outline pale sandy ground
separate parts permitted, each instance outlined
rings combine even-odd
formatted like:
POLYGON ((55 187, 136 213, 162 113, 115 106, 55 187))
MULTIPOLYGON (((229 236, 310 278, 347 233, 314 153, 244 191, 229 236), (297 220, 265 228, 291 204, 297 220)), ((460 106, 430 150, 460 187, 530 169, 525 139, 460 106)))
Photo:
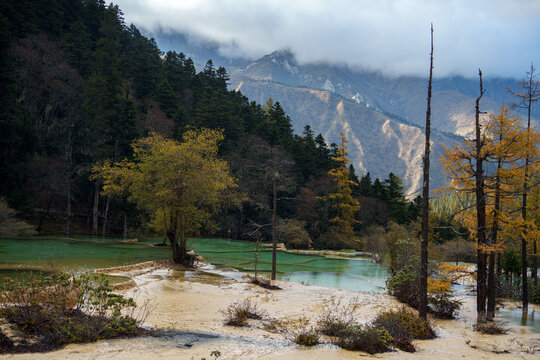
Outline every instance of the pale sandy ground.
POLYGON ((263 330, 264 321, 252 320, 249 327, 239 328, 223 325, 222 316, 219 311, 234 301, 249 298, 268 313, 268 317, 279 319, 298 319, 304 316, 313 321, 332 297, 359 303, 357 314, 359 322, 369 322, 378 311, 400 306, 394 299, 384 294, 361 293, 310 286, 289 282, 276 282, 284 289, 280 291, 269 291, 242 281, 239 276, 237 280, 222 281, 216 284, 183 281, 170 275, 182 275, 166 268, 137 274, 134 279, 138 287, 124 292, 129 296, 133 296, 140 305, 150 298, 153 309, 143 325, 155 328, 169 330, 166 336, 108 340, 90 344, 70 345, 58 351, 42 354, 7 355, 0 358, 13 359, 119 359, 136 360, 159 359, 213 359, 209 353, 217 349, 221 354, 220 359, 306 359, 313 360, 374 358, 387 359, 540 359, 540 336, 532 333, 526 328, 513 326, 509 335, 493 336, 481 335, 471 330, 474 318, 472 297, 465 298, 466 305, 460 314, 460 319, 453 321, 436 321, 435 325, 439 337, 434 340, 413 342, 419 352, 412 354, 396 351, 371 356, 365 353, 345 351, 331 345, 321 345, 311 348, 302 348, 285 339, 283 335, 263 330))

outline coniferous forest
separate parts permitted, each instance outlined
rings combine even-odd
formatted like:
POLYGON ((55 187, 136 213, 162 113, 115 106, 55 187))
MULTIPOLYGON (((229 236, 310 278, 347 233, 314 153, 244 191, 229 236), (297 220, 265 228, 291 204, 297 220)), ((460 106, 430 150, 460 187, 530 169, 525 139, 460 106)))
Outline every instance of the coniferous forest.
MULTIPOLYGON (((328 145, 322 135, 314 133, 307 123, 302 134, 293 134, 290 120, 279 103, 269 99, 266 104, 256 104, 237 91, 227 90, 228 76, 226 68, 213 66, 211 58, 199 72, 192 61, 179 50, 162 53, 153 39, 146 38, 135 26, 126 24, 118 6, 95 0, 55 1, 51 3, 33 0, 23 2, 1 2, 1 116, 0 193, 20 218, 34 225, 38 234, 64 233, 115 236, 151 233, 147 216, 125 197, 104 195, 102 179, 91 176, 92 167, 100 163, 133 158, 131 143, 156 131, 165 138, 180 140, 187 129, 223 129, 224 137, 219 146, 219 157, 227 161, 245 199, 239 207, 218 212, 212 219, 215 226, 198 229, 193 235, 255 240, 271 238, 273 201, 272 190, 272 175, 279 171, 280 175, 276 182, 276 209, 280 241, 299 248, 360 248, 356 238, 325 236, 339 212, 328 195, 339 191, 330 171, 342 165, 338 160, 339 147, 335 144, 328 145)), ((390 222, 408 224, 418 217, 420 198, 410 201, 404 198, 401 179, 389 171, 388 179, 371 179, 369 173, 358 176, 351 165, 347 164, 352 196, 358 201, 359 207, 350 222, 355 235, 373 226, 385 226, 390 222)))
MULTIPOLYGON (((209 355, 217 360, 223 352, 269 358, 304 351, 306 347, 327 343, 335 346, 314 348, 322 354, 349 350, 373 354, 395 349, 415 353, 414 340, 441 339, 422 343, 423 356, 440 355, 442 346, 449 358, 488 357, 493 353, 525 357, 539 353, 534 311, 540 300, 538 277, 538 249, 540 210, 540 133, 536 132, 533 104, 540 100, 540 80, 532 63, 519 89, 507 89, 515 101, 502 104, 498 113, 484 111, 484 82, 480 68, 471 129, 437 159, 448 182, 440 189, 430 188, 430 166, 434 29, 431 23, 431 46, 425 132, 412 138, 412 147, 424 140, 422 195, 405 196, 403 181, 392 168, 384 180, 356 170, 348 157, 348 122, 333 122, 329 131, 339 131, 339 143, 329 143, 307 123, 299 134, 278 99, 269 98, 258 104, 231 87, 228 70, 208 59, 205 64, 196 63, 180 49, 164 52, 133 24, 127 24, 119 6, 101 0, 0 1, 0 253, 4 254, 0 262, 0 353, 46 352, 63 359, 63 345, 145 335, 143 344, 136 339, 65 350, 86 355, 135 352, 144 360, 161 352, 201 358, 197 342, 217 347, 209 355), (506 342, 472 335, 471 331, 501 336, 506 342), (511 313, 522 313, 519 325, 511 313), (505 334, 520 331, 519 339, 505 334), (284 340, 303 347, 284 346, 284 340)), ((383 125, 388 143, 400 139, 383 125)), ((433 116, 440 116, 441 99, 433 102, 433 116)), ((323 90, 332 93, 335 89, 328 77, 323 90)), ((399 144, 400 154, 419 160, 399 144)), ((358 92, 353 98, 361 109, 364 100, 358 92)), ((466 111, 457 119, 466 127, 466 111)), ((276 53, 266 59, 277 65, 276 53)), ((351 142, 362 143, 351 134, 351 142)), ((400 103, 389 95, 388 102, 400 103)), ((293 69, 285 59, 284 68, 293 69)))

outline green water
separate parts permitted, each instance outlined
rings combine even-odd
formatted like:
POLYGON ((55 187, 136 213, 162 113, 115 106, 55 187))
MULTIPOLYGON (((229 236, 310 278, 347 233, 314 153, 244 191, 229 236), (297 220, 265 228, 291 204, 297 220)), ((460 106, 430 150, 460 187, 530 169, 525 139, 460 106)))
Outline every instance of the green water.
MULTIPOLYGON (((45 267, 54 266, 73 271, 124 265, 158 259, 165 259, 171 257, 171 250, 164 247, 154 247, 148 245, 161 243, 161 239, 151 238, 141 238, 139 243, 131 244, 120 243, 119 239, 95 237, 76 237, 72 238, 54 237, 31 237, 27 238, 0 238, 0 269, 7 269, 22 265, 45 267)), ((367 259, 333 259, 320 256, 291 254, 279 252, 277 258, 278 275, 280 279, 301 282, 307 284, 338 288, 348 290, 375 291, 383 291, 387 273, 384 267, 373 263, 367 259)), ((255 268, 254 243, 221 239, 193 239, 188 242, 188 246, 204 257, 205 261, 215 265, 230 267, 247 272, 253 272, 255 268)), ((271 251, 258 252, 257 271, 267 275, 271 269, 271 251)))
MULTIPOLYGON (((59 237, 32 237, 30 238, 0 238, 0 268, 11 268, 18 265, 47 267, 53 266, 68 270, 81 270, 124 265, 170 257, 170 249, 149 246, 148 241, 134 244, 119 243, 119 239, 92 237, 63 238, 59 237)), ((152 242, 158 242, 155 238, 152 242)))
MULTIPOLYGON (((77 237, 73 238, 53 237, 35 237, 31 238, 0 238, 0 268, 5 272, 0 272, 0 280, 3 274, 7 276, 25 276, 24 272, 17 275, 11 270, 20 266, 25 267, 31 266, 46 267, 54 265, 63 269, 74 271, 131 264, 146 261, 170 258, 171 250, 165 247, 154 247, 148 245, 161 243, 161 239, 152 238, 142 239, 140 243, 131 244, 119 243, 119 239, 94 237, 77 237)), ((355 291, 368 291, 383 292, 388 274, 385 268, 367 259, 351 258, 336 259, 321 256, 293 254, 278 252, 277 259, 278 278, 303 283, 307 285, 320 286, 355 291)), ((188 246, 204 257, 205 261, 215 265, 234 268, 241 271, 253 273, 255 262, 254 243, 221 239, 194 239, 189 241, 188 246)), ((501 310, 501 319, 512 324, 521 324, 531 327, 535 332, 540 333, 540 317, 532 311, 526 321, 521 322, 521 310, 501 310)), ((271 251, 258 252, 257 266, 258 272, 267 275, 271 269, 271 251)))
MULTIPOLYGON (((320 286, 356 291, 374 291, 379 292, 384 291, 386 278, 388 274, 384 267, 364 258, 345 258, 341 259, 310 255, 303 255, 278 252, 277 259, 278 279, 299 282, 309 285, 320 286)), ((249 242, 209 239, 194 239, 187 244, 211 264, 226 266, 247 272, 254 272, 255 261, 254 244, 249 242)), ((267 275, 271 270, 271 251, 258 252, 257 270, 267 275)))

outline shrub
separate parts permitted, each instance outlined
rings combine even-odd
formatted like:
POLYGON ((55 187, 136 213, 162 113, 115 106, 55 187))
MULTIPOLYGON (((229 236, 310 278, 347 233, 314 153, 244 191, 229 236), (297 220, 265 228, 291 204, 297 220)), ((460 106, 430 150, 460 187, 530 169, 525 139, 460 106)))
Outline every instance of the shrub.
POLYGON ((73 276, 65 274, 53 275, 35 274, 26 279, 7 279, 0 285, 1 299, 5 306, 1 308, 0 315, 9 322, 17 326, 24 334, 37 336, 39 340, 34 348, 54 348, 68 343, 81 342, 92 342, 99 339, 138 334, 140 330, 137 326, 147 314, 147 308, 143 306, 143 311, 138 314, 140 318, 135 317, 136 304, 133 299, 124 297, 113 293, 108 281, 103 275, 95 274, 84 274, 73 276))
POLYGON ((470 275, 466 265, 455 265, 443 262, 439 264, 434 276, 428 278, 428 298, 429 310, 435 317, 445 319, 454 319, 457 311, 460 307, 462 303, 454 298, 452 288, 452 284, 457 282, 459 279, 470 275))
MULTIPOLYGON (((428 309, 431 314, 438 318, 445 319, 454 319, 461 305, 461 301, 455 300, 451 286, 460 278, 469 275, 464 266, 452 265, 448 263, 440 263, 436 269, 432 270, 434 274, 428 278, 428 309)), ((417 275, 417 266, 413 264, 404 266, 400 269, 394 271, 392 276, 387 281, 387 287, 390 294, 394 296, 400 301, 417 309, 419 305, 419 296, 420 290, 417 275)))
POLYGON ((387 246, 384 240, 383 233, 384 235, 384 229, 379 226, 372 225, 364 231, 364 243, 362 249, 367 252, 377 255, 377 259, 381 262, 385 259, 387 251, 387 246))
POLYGON ((303 346, 313 346, 319 344, 319 335, 315 329, 313 328, 309 328, 311 329, 304 329, 295 333, 294 332, 293 341, 297 344, 303 346))
POLYGON ((370 326, 354 325, 347 328, 339 334, 335 342, 335 344, 347 350, 352 350, 363 351, 372 354, 384 352, 389 350, 390 346, 394 339, 390 335, 386 329, 370 326))
POLYGON ((395 223, 390 223, 387 233, 384 235, 384 239, 389 255, 389 269, 391 274, 393 275, 398 271, 406 267, 413 266, 415 267, 419 265, 419 245, 418 241, 415 241, 416 234, 411 230, 395 223))
POLYGON ((360 240, 356 237, 351 234, 345 233, 341 231, 335 226, 330 226, 327 231, 317 238, 313 246, 318 249, 327 249, 332 250, 351 249, 358 250, 360 240))
POLYGON ((501 265, 502 269, 508 278, 512 279, 520 274, 522 267, 520 255, 518 252, 511 248, 502 254, 501 259, 501 265))
POLYGON ((412 231, 403 226, 391 222, 384 238, 385 243, 388 249, 389 257, 388 255, 390 276, 386 283, 390 294, 394 296, 400 301, 414 307, 418 307, 418 299, 419 289, 417 277, 419 267, 418 244, 414 239, 415 235, 412 231))
POLYGON ((389 293, 394 296, 400 301, 416 308, 418 305, 419 300, 418 298, 419 290, 415 268, 412 266, 405 266, 401 269, 396 271, 386 282, 389 293))
POLYGON ((341 299, 331 298, 329 302, 325 307, 317 319, 317 328, 319 332, 326 336, 335 337, 353 324, 354 320, 354 311, 356 307, 355 303, 342 304, 341 299))
POLYGON ((482 323, 476 323, 473 327, 474 330, 484 334, 492 335, 496 335, 507 334, 510 328, 506 327, 505 323, 494 321, 488 321, 490 322, 482 323))
POLYGON ((385 328, 394 339, 404 338, 413 339, 431 339, 435 338, 435 333, 430 324, 422 319, 421 319, 413 312, 402 306, 400 309, 386 311, 379 313, 372 325, 379 328, 385 328))
POLYGON ((262 319, 266 314, 264 311, 259 309, 256 304, 252 303, 249 299, 245 299, 242 301, 237 301, 231 304, 227 308, 219 310, 223 316, 226 325, 235 326, 246 326, 249 319, 262 319))
POLYGON ((311 248, 312 241, 311 240, 309 234, 305 229, 305 223, 301 221, 295 220, 289 220, 285 221, 281 221, 278 226, 279 238, 283 240, 287 248, 296 249, 307 249, 311 248))
POLYGON ((462 238, 458 238, 455 240, 449 240, 443 244, 435 246, 439 253, 438 259, 448 261, 453 261, 460 262, 458 261, 472 262, 476 262, 476 255, 475 246, 472 241, 464 240, 462 238))
POLYGON ((394 340, 394 343, 396 347, 403 351, 408 352, 416 352, 416 349, 412 343, 410 338, 403 336, 394 340))
POLYGON ((36 235, 35 228, 31 225, 22 220, 17 219, 15 210, 14 210, 9 207, 5 198, 0 196, 0 236, 27 236, 36 235))
POLYGON ((537 282, 536 286, 535 287, 534 282, 532 279, 529 281, 530 293, 530 299, 531 303, 538 304, 540 304, 540 282, 537 282))
POLYGON ((443 319, 453 319, 456 317, 456 313, 462 305, 461 301, 454 299, 453 295, 449 294, 428 294, 428 298, 429 310, 436 318, 443 319))
POLYGON ((514 282, 507 278, 502 277, 497 285, 497 297, 503 298, 514 299, 521 299, 521 287, 519 282, 514 282))

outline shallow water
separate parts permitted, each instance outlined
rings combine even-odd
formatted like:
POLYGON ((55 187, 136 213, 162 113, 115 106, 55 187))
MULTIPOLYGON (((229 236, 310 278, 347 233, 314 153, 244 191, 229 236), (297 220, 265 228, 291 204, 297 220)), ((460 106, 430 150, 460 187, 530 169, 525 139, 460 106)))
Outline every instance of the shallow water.
POLYGON ((75 237, 71 238, 55 237, 32 237, 30 238, 0 238, 0 268, 12 267, 14 265, 27 265, 48 267, 52 266, 74 271, 131 264, 170 257, 170 249, 149 246, 148 242, 143 241, 135 244, 120 243, 120 239, 93 237, 75 237))
MULTIPOLYGON (((0 270, 17 266, 59 267, 65 270, 76 271, 105 267, 125 265, 158 259, 164 259, 171 256, 170 249, 163 247, 156 247, 148 245, 161 243, 161 239, 153 238, 141 238, 139 243, 131 244, 122 243, 117 238, 81 237, 72 238, 54 237, 0 238, 0 270)), ((302 255, 278 252, 277 259, 278 277, 283 280, 295 281, 310 285, 324 286, 348 290, 375 291, 384 291, 384 285, 387 275, 386 269, 382 266, 375 264, 368 259, 340 259, 311 255, 302 255)), ((204 257, 205 261, 215 265, 234 268, 241 271, 254 273, 255 269, 255 243, 222 239, 193 239, 188 242, 188 246, 204 257)), ((271 251, 258 251, 257 270, 259 274, 268 275, 271 269, 271 251)))
POLYGON ((531 304, 525 317, 521 308, 505 308, 499 309, 499 314, 502 321, 509 323, 507 324, 519 325, 528 327, 536 333, 540 333, 540 313, 531 304))
MULTIPOLYGON (((169 248, 148 245, 161 243, 161 239, 153 238, 141 238, 139 243, 131 244, 121 243, 118 238, 82 237, 69 238, 57 237, 0 238, 0 269, 7 269, 7 276, 13 275, 12 268, 18 266, 54 266, 73 271, 131 264, 152 260, 169 258, 172 254, 169 248)), ((339 259, 313 255, 303 255, 278 252, 277 257, 278 279, 297 282, 308 285, 328 287, 352 291, 360 291, 383 292, 388 274, 384 267, 364 258, 347 258, 339 259)), ((255 269, 255 243, 222 239, 193 239, 188 242, 188 247, 204 257, 205 261, 221 267, 228 267, 245 272, 253 273, 255 269)), ((540 333, 540 315, 531 309, 523 322, 521 309, 502 309, 500 313, 502 320, 512 324, 530 326, 535 332, 540 333)), ((258 251, 257 268, 259 274, 268 275, 271 269, 271 251, 258 251)), ((212 283, 216 280, 205 275, 178 273, 178 279, 212 283)), ((225 272, 227 277, 231 277, 231 272, 225 272)), ((212 265, 213 273, 217 270, 212 265)))
MULTIPOLYGON (((346 258, 340 259, 314 255, 303 255, 278 252, 277 259, 278 279, 282 280, 299 282, 308 285, 320 286, 353 291, 366 291, 381 292, 385 290, 385 282, 388 275, 386 268, 373 262, 369 259, 363 258, 346 258)), ((231 267, 246 272, 255 272, 255 244, 248 242, 234 241, 222 239, 195 239, 189 242, 189 247, 193 249, 211 264, 231 267)), ((271 271, 271 251, 259 251, 257 259, 257 272, 266 275, 271 271)))

